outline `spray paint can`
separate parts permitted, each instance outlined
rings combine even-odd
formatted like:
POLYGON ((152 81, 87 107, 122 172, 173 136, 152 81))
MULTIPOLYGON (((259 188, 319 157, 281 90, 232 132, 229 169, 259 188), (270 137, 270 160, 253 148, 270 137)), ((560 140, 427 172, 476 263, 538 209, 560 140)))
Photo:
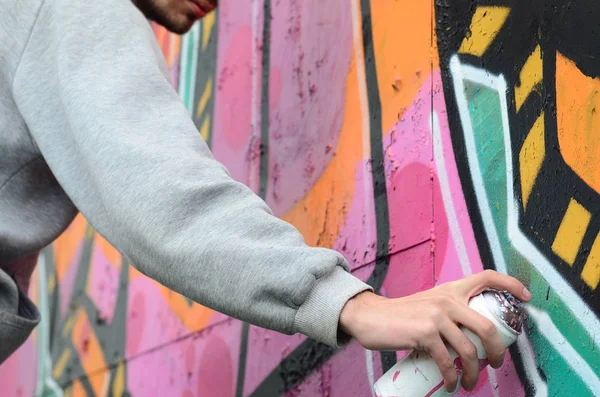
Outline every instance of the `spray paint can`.
MULTIPOLYGON (((443 383, 443 377, 433 358, 428 353, 420 351, 413 351, 396 364, 375 383, 374 388, 377 397, 435 397, 452 396, 460 390, 462 374, 459 355, 450 347, 449 351, 457 369, 459 378, 456 389, 452 392, 446 392, 443 383)), ((523 320, 523 312, 522 303, 511 294, 505 291, 488 290, 471 298, 468 306, 490 320, 496 327, 506 348, 513 344, 521 332, 523 320)), ((487 355, 479 337, 468 329, 461 327, 461 329, 476 347, 481 371, 488 364, 486 359, 487 355)))

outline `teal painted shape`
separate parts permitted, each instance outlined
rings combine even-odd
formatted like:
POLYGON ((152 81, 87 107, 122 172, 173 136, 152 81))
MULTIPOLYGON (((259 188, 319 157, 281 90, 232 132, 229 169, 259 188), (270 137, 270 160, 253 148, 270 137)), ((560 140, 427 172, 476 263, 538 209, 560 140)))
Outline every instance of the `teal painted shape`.
MULTIPOLYGON (((558 329, 577 352, 590 366, 596 374, 600 374, 598 366, 600 359, 599 351, 590 339, 588 332, 600 332, 600 330, 587 330, 583 328, 568 308, 560 298, 560 291, 554 291, 546 301, 546 295, 549 285, 533 265, 516 250, 509 240, 507 225, 507 177, 505 145, 505 134, 510 133, 503 130, 502 115, 502 106, 498 91, 490 87, 464 80, 464 94, 468 104, 468 110, 474 133, 476 152, 485 191, 502 252, 504 256, 508 273, 522 280, 529 282, 534 297, 531 303, 536 307, 547 312, 558 329)), ((595 396, 543 335, 530 320, 527 332, 535 352, 537 362, 547 378, 549 395, 562 395, 595 396)))

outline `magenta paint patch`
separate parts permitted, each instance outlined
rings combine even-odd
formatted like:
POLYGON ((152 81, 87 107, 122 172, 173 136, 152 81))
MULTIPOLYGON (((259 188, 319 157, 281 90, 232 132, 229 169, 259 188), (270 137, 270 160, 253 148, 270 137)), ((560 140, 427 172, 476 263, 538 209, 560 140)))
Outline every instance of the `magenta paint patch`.
POLYGON ((243 2, 226 1, 219 3, 219 27, 218 38, 217 69, 214 84, 214 118, 211 149, 215 158, 225 164, 231 176, 236 180, 249 185, 256 191, 258 187, 258 169, 260 136, 260 95, 261 55, 260 46, 262 34, 262 12, 254 16, 252 2, 243 2))
POLYGON ((397 253, 391 256, 387 275, 382 287, 382 294, 391 298, 402 297, 434 287, 433 272, 433 256, 431 252, 429 244, 422 244, 405 251, 397 253))
POLYGON ((235 152, 243 150, 247 146, 248 132, 250 126, 251 108, 250 104, 251 98, 251 66, 250 61, 252 49, 252 34, 251 27, 246 25, 239 28, 233 36, 231 45, 227 50, 224 56, 224 66, 220 69, 216 88, 225 99, 219 107, 216 116, 221 127, 220 132, 228 147, 235 152))
POLYGON ((385 150, 384 161, 387 183, 390 225, 390 252, 396 252, 430 239, 434 212, 432 201, 432 180, 431 175, 432 147, 431 134, 429 128, 429 116, 431 100, 429 86, 424 85, 412 104, 404 113, 402 117, 385 138, 383 143, 385 150))
POLYGON ((247 165, 248 157, 247 152, 251 134, 251 104, 252 100, 251 61, 252 44, 251 37, 251 26, 245 25, 238 28, 233 37, 230 47, 224 50, 223 59, 223 66, 219 69, 215 84, 215 117, 212 144, 212 150, 216 159, 222 161, 226 160, 227 168, 234 179, 244 182, 248 182, 247 165))
POLYGON ((234 373, 235 373, 232 362, 231 353, 227 344, 223 339, 213 335, 206 342, 200 361, 198 369, 197 390, 196 397, 233 397, 234 393, 235 382, 234 373))

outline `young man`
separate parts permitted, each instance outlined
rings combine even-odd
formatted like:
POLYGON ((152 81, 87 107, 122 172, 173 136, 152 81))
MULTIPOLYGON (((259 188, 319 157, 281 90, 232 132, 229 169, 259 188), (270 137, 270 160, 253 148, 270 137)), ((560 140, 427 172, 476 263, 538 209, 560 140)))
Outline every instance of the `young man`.
MULTIPOLYGON (((24 292, 39 251, 62 233, 78 211, 141 272, 197 302, 247 322, 289 334, 299 332, 335 347, 354 337, 367 349, 417 349, 429 350, 442 370, 448 390, 456 385, 457 375, 444 340, 462 356, 465 388, 473 388, 479 374, 474 345, 459 330, 460 323, 481 336, 493 366, 501 365, 505 348, 491 323, 467 307, 468 298, 489 287, 508 290, 524 301, 531 296, 518 280, 493 272, 485 272, 405 298, 388 299, 373 294, 368 286, 351 275, 343 256, 331 250, 307 247, 297 229, 273 216, 264 202, 245 186, 232 180, 223 166, 211 156, 179 98, 168 82, 164 60, 144 15, 128 0, 0 0, 0 255, 0 363, 26 339, 39 320, 39 313, 24 292)), ((184 33, 194 22, 217 5, 207 0, 136 0, 139 10, 176 32, 184 33)))

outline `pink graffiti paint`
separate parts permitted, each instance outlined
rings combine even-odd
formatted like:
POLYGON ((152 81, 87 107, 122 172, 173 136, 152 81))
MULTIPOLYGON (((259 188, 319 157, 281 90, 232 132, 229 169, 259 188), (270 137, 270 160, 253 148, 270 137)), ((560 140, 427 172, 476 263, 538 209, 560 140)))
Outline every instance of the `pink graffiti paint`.
POLYGON ((355 176, 354 180, 356 185, 356 189, 348 210, 344 225, 333 248, 343 254, 352 269, 371 263, 375 260, 376 251, 376 235, 375 212, 372 192, 372 177, 370 172, 368 172, 368 162, 362 161, 357 164, 355 176))
POLYGON ((92 264, 88 282, 88 292, 90 297, 95 304, 99 311, 97 320, 102 322, 111 323, 114 315, 114 311, 116 304, 116 299, 118 295, 119 283, 120 263, 114 264, 109 262, 98 245, 93 248, 92 255, 92 264))
POLYGON ((400 373, 400 371, 396 371, 393 376, 393 381, 397 381, 396 380, 400 373))
POLYGON ((33 338, 29 338, 23 345, 0 366, 0 386, 2 391, 0 394, 7 396, 26 397, 35 395, 36 376, 37 372, 36 347, 33 338))
POLYGON ((259 144, 255 137, 260 137, 260 77, 262 72, 261 65, 260 37, 262 33, 262 12, 257 16, 253 15, 252 2, 237 3, 233 2, 223 2, 219 7, 219 23, 218 36, 219 46, 217 54, 216 73, 214 80, 214 120, 212 134, 212 151, 216 159, 224 163, 232 177, 236 180, 250 185, 253 190, 258 191, 258 168, 249 166, 260 157, 259 144), (258 35, 256 43, 253 40, 253 30, 258 35))
POLYGON ((294 335, 290 336, 257 327, 250 327, 249 336, 249 342, 247 358, 249 364, 246 368, 246 377, 245 386, 247 390, 254 390, 262 381, 279 363, 284 358, 306 339, 303 335, 294 335))
POLYGON ((341 133, 346 101, 346 85, 352 59, 352 9, 342 0, 329 1, 325 6, 320 0, 272 2, 272 15, 271 36, 281 39, 271 41, 270 68, 278 71, 279 75, 274 82, 280 81, 279 94, 271 104, 269 124, 270 128, 269 151, 269 177, 267 189, 267 202, 277 216, 284 214, 311 189, 333 158, 334 150, 328 151, 322 150, 330 144, 335 149, 341 133))
POLYGON ((73 292, 75 280, 79 267, 78 263, 81 257, 82 242, 80 242, 74 253, 65 273, 60 281, 57 280, 59 287, 58 293, 60 298, 60 305, 59 307, 61 316, 66 315, 73 292))
POLYGON ((436 392, 442 388, 444 384, 444 381, 441 382, 433 388, 432 388, 430 392, 429 392, 423 397, 430 397, 436 392))

